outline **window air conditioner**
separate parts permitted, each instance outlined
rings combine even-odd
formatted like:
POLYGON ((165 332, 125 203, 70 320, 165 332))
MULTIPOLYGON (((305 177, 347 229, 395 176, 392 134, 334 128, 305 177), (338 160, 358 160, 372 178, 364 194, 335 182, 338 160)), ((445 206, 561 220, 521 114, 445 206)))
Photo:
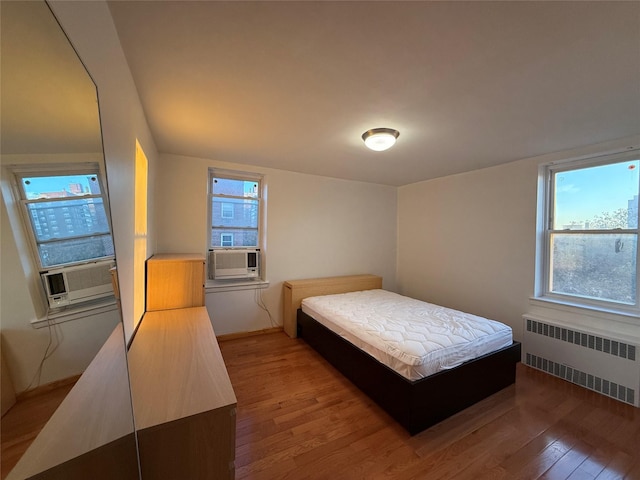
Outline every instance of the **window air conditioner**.
POLYGON ((113 289, 110 270, 113 265, 112 261, 99 262, 67 267, 62 267, 50 270, 41 274, 50 308, 55 308, 72 305, 108 296, 113 294, 113 289))
POLYGON ((260 249, 216 249, 209 251, 209 278, 217 280, 230 279, 246 279, 259 277, 260 273, 260 249))

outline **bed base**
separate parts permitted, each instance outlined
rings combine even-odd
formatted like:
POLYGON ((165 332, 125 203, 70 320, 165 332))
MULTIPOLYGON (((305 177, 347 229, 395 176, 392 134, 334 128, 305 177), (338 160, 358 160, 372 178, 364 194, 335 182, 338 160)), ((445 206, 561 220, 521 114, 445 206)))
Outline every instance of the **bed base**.
POLYGON ((313 319, 299 309, 297 315, 298 335, 380 406, 412 435, 416 434, 514 383, 516 366, 521 357, 521 346, 518 341, 509 346, 465 363, 456 368, 440 372, 419 380, 411 381, 397 373, 313 319))

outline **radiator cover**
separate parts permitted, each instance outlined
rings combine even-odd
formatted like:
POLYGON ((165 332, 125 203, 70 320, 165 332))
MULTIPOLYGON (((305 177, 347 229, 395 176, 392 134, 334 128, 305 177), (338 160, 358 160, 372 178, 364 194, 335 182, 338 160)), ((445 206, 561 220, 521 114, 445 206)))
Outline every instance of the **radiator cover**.
POLYGON ((547 320, 524 316, 523 350, 522 361, 529 366, 631 405, 640 407, 640 349, 638 345, 565 325, 561 325, 547 320))

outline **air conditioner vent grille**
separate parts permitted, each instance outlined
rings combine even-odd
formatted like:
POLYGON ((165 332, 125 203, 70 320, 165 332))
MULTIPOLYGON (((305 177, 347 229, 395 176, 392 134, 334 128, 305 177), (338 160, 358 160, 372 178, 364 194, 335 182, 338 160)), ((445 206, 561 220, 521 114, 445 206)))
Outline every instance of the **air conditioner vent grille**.
POLYGON ((215 255, 215 264, 217 269, 225 269, 246 268, 246 254, 243 250, 242 252, 224 252, 223 254, 219 254, 215 255))
POLYGON ((66 273, 69 290, 71 292, 77 291, 83 289, 112 284, 111 283, 110 263, 105 265, 98 265, 94 267, 70 270, 66 273))
POLYGON ((632 361, 636 361, 636 346, 595 335, 582 332, 558 326, 551 325, 543 322, 527 319, 526 326, 527 331, 566 342, 581 346, 632 361))
POLYGON ((215 280, 240 279, 250 279, 259 278, 260 274, 260 249, 234 249, 232 250, 209 250, 209 278, 215 280))

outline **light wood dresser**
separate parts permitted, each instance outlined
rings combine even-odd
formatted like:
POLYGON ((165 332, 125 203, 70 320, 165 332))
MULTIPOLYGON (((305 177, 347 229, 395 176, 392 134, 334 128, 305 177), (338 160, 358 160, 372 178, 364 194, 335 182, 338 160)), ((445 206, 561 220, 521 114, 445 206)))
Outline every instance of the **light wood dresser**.
POLYGON ((204 304, 204 257, 190 254, 160 254, 147 259, 147 310, 135 335, 128 353, 128 361, 141 472, 143 480, 177 480, 234 479, 236 400, 210 319, 204 304))
POLYGON ((236 400, 210 320, 205 306, 146 313, 129 351, 129 368, 142 478, 146 480, 165 479, 234 479, 236 400))

